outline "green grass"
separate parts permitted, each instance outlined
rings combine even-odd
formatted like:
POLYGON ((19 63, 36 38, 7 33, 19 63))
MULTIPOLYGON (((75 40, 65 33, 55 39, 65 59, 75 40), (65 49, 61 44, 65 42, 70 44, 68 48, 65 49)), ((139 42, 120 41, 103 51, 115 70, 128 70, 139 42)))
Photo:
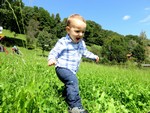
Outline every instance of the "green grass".
POLYGON ((19 39, 26 40, 26 35, 23 34, 17 34, 15 32, 11 32, 10 30, 3 29, 3 33, 2 33, 4 36, 7 36, 11 38, 14 38, 14 36, 15 36, 15 38, 19 39), (16 35, 16 36, 15 36, 16 35))
MULTIPOLYGON (((0 112, 19 113, 17 112, 24 113, 67 113, 67 105, 61 95, 63 89, 63 85, 58 79, 55 73, 54 67, 47 67, 47 57, 41 57, 42 53, 43 52, 39 51, 27 50, 23 48, 20 48, 23 54, 22 56, 16 55, 9 52, 9 54, 1 53, 0 54, 0 112)), ((82 98, 82 102, 84 107, 88 109, 89 113, 147 113, 150 109, 150 69, 142 69, 131 67, 126 66, 126 67, 98 65, 94 63, 90 63, 82 62, 79 71, 77 75, 79 79, 80 90, 80 94, 82 98)), ((44 54, 48 55, 48 51, 44 54)))

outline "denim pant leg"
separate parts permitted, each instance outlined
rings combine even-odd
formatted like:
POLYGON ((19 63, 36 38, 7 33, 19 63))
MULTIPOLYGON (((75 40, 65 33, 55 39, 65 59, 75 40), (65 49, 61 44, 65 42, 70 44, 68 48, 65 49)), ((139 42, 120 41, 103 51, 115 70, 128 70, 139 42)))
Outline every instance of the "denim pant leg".
POLYGON ((81 107, 82 109, 81 99, 79 95, 79 91, 78 80, 75 74, 73 74, 73 72, 68 69, 60 67, 57 67, 56 70, 57 75, 60 80, 65 84, 66 94, 66 100, 69 106, 69 107, 73 108, 74 107, 81 107))

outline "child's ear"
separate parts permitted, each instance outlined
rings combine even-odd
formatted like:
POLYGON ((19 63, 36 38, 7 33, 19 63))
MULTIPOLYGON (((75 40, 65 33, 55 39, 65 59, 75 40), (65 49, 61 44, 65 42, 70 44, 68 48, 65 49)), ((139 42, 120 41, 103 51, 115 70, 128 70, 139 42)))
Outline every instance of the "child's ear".
POLYGON ((68 25, 66 28, 67 33, 69 33, 70 27, 68 25))

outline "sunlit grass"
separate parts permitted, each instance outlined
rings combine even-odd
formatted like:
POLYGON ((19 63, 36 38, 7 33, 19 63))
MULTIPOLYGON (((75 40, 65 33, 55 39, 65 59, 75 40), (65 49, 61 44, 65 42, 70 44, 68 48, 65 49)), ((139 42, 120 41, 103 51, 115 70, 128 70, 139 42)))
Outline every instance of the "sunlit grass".
MULTIPOLYGON (((47 57, 42 57, 42 51, 36 50, 28 50, 24 48, 19 48, 23 54, 19 55, 13 54, 9 50, 9 54, 0 53, 0 90, 0 112, 21 112, 28 113, 26 112, 45 113, 67 113, 68 108, 64 100, 61 95, 63 88, 63 84, 59 80, 56 75, 55 71, 54 66, 50 67, 47 66, 47 57)), ((149 76, 150 70, 148 69, 142 69, 125 66, 106 66, 98 64, 93 63, 81 62, 80 68, 77 74, 78 78, 79 78, 80 94, 82 98, 83 106, 91 113, 142 113, 147 113, 150 109, 150 74, 149 76)), ((45 52, 45 55, 48 55, 48 52, 45 52)))
POLYGON ((26 35, 22 34, 17 34, 14 32, 9 31, 11 30, 6 30, 4 28, 2 34, 5 36, 12 38, 23 39, 21 40, 26 40, 26 35))

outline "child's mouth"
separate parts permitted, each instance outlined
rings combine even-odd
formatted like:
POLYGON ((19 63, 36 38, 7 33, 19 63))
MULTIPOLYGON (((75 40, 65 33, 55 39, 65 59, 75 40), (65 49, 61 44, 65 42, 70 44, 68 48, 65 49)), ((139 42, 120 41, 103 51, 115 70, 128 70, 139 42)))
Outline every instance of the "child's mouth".
POLYGON ((81 38, 76 38, 77 41, 81 40, 79 39, 81 38))

